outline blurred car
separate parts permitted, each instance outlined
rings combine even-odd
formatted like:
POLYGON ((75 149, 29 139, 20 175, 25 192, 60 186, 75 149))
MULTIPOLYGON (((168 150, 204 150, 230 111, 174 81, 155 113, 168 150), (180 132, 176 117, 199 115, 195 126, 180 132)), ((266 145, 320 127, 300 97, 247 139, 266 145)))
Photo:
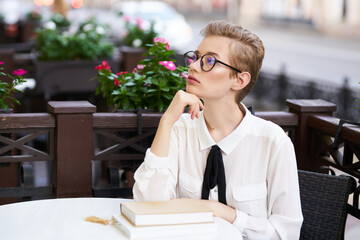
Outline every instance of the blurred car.
POLYGON ((20 20, 27 12, 31 10, 32 3, 25 3, 21 2, 18 0, 0 0, 0 18, 2 17, 4 22, 8 24, 14 24, 20 20))
POLYGON ((129 17, 132 19, 141 18, 143 21, 143 26, 145 29, 150 27, 152 21, 154 21, 154 27, 155 31, 159 34, 159 37, 165 38, 169 43, 172 49, 176 51, 181 53, 187 50, 189 45, 193 39, 193 34, 190 25, 186 22, 185 17, 165 2, 155 1, 126 1, 115 3, 112 7, 112 11, 118 14, 120 13, 124 16, 129 17))

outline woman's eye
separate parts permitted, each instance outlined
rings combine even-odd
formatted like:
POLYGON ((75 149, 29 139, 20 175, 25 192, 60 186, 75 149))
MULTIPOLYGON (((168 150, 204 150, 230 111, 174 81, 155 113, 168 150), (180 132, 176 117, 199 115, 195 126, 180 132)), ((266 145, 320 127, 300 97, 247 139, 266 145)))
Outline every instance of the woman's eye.
POLYGON ((215 59, 213 58, 207 58, 207 60, 206 61, 208 65, 213 65, 215 63, 215 59))

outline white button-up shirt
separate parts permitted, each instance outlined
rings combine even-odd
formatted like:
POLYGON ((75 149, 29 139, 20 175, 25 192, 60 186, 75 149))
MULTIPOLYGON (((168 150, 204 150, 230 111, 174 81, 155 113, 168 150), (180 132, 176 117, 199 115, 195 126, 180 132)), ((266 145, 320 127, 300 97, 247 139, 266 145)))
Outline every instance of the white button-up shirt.
MULTIPOLYGON (((134 199, 138 201, 151 201, 168 200, 172 198, 186 198, 201 199, 203 177, 207 161, 207 157, 212 145, 217 144, 222 151, 226 181, 226 193, 227 205, 236 209, 236 218, 233 224, 249 239, 299 239, 300 230, 303 219, 301 209, 296 162, 293 144, 289 138, 279 126, 273 123, 254 116, 246 109, 246 114, 239 126, 230 134, 216 144, 212 138, 207 128, 202 111, 198 119, 191 119, 189 114, 183 114, 172 128, 169 153, 168 157, 159 157, 155 155, 148 149, 146 153, 145 160, 135 173, 135 184, 133 189, 134 199)), ((218 200, 217 186, 210 191, 209 200, 218 200)))

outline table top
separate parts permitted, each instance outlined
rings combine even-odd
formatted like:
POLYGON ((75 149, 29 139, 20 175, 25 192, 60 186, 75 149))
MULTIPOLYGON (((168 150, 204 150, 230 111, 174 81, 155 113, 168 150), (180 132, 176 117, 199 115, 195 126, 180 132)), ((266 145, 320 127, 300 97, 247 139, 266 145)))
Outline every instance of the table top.
MULTIPOLYGON (((120 203, 124 201, 131 201, 133 200, 114 198, 63 198, 61 199, 38 200, 5 205, 0 206, 0 233, 1 239, 5 239, 30 240, 34 239, 39 240, 77 239, 94 240, 116 240, 127 239, 125 235, 113 224, 106 225, 88 222, 83 219, 91 215, 110 220, 113 214, 120 214, 120 203)), ((217 235, 212 239, 242 239, 240 232, 231 224, 220 218, 214 217, 218 228, 217 235)), ((200 235, 193 238, 196 239, 201 239, 200 235)), ((208 236, 204 239, 209 240, 208 236)), ((186 236, 186 240, 190 238, 186 236)))

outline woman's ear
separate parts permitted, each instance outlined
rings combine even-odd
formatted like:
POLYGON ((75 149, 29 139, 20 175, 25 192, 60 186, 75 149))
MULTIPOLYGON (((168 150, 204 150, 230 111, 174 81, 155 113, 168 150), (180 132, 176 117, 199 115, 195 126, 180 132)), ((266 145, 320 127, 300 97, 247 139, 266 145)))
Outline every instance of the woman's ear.
POLYGON ((238 73, 235 78, 233 83, 232 88, 235 90, 240 90, 246 87, 249 83, 251 79, 251 77, 250 73, 246 72, 241 72, 243 73, 238 73))

